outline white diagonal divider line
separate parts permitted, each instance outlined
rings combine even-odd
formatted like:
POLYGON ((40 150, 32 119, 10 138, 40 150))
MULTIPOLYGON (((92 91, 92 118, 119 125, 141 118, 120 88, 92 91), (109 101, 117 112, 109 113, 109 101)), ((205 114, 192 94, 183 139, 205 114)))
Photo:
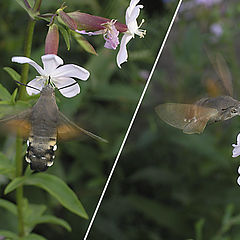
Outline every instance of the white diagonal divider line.
POLYGON ((178 12, 182 2, 182 0, 179 0, 178 4, 175 11, 172 19, 170 23, 166 34, 162 43, 159 51, 157 55, 154 63, 146 83, 139 100, 131 120, 123 140, 111 170, 104 187, 96 207, 90 222, 89 224, 83 240, 87 240, 88 235, 90 231, 99 209, 103 199, 106 191, 110 182, 120 156, 125 145, 127 139, 140 107, 152 77, 162 52, 165 44, 170 32, 178 12))

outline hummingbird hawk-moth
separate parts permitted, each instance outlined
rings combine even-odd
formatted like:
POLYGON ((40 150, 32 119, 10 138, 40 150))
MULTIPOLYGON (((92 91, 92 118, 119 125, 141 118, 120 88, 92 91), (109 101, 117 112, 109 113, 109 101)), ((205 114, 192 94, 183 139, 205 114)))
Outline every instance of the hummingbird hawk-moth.
POLYGON ((172 126, 183 130, 183 132, 187 134, 202 133, 206 126, 208 124, 220 121, 224 121, 232 118, 235 116, 240 115, 240 101, 236 100, 232 97, 233 93, 231 75, 227 67, 226 63, 224 59, 221 55, 217 55, 214 65, 216 71, 222 81, 224 88, 228 95, 224 96, 212 97, 203 98, 199 100, 194 104, 190 104, 170 103, 161 104, 156 107, 156 111, 159 117, 165 122, 172 126))
POLYGON ((48 84, 42 88, 39 99, 33 107, 15 115, 14 115, 0 119, 2 127, 18 132, 22 137, 27 138, 27 149, 25 159, 30 165, 31 169, 37 171, 45 171, 49 167, 53 165, 55 156, 54 152, 57 150, 57 138, 65 140, 75 137, 82 133, 101 141, 106 142, 106 140, 80 127, 68 119, 64 114, 59 111, 56 103, 54 87, 48 84))

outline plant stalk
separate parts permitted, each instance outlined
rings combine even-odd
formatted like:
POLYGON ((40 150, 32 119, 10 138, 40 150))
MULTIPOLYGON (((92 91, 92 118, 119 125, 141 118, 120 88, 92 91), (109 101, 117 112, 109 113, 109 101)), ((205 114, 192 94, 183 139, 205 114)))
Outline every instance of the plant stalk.
MULTIPOLYGON (((26 233, 25 232, 24 220, 23 209, 24 205, 23 190, 23 186, 19 186, 16 190, 16 200, 18 216, 18 233, 19 237, 24 237, 26 233)), ((17 133, 16 144, 16 156, 15 160, 16 166, 16 177, 21 177, 23 174, 23 164, 22 153, 23 147, 22 142, 22 138, 19 133, 18 135, 17 133)), ((24 56, 29 57, 30 57, 31 53, 33 36, 35 24, 37 22, 33 19, 30 19, 27 26, 25 43, 24 44, 24 56)), ((28 64, 24 64, 22 68, 21 77, 21 82, 25 84, 27 83, 28 78, 29 66, 28 64)), ((26 97, 26 92, 24 88, 24 86, 20 86, 19 95, 19 99, 22 100, 26 97)), ((33 9, 34 13, 39 11, 42 0, 36 0, 33 9)))

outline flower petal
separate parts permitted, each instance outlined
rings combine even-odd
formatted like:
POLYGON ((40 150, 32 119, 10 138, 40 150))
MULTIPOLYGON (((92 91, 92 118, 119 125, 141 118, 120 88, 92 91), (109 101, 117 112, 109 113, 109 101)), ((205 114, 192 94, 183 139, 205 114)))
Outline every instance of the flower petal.
POLYGON ((128 11, 130 15, 131 13, 136 6, 140 0, 131 0, 128 8, 127 9, 127 13, 128 11))
POLYGON ((126 11, 125 19, 126 21, 127 26, 128 24, 129 23, 133 21, 137 21, 136 20, 138 17, 140 13, 140 9, 143 8, 143 5, 139 5, 133 8, 128 8, 126 11))
POLYGON ((232 157, 238 157, 240 154, 240 146, 238 145, 233 144, 234 149, 233 149, 232 153, 232 157))
POLYGON ((39 94, 43 87, 46 80, 47 79, 37 77, 37 78, 34 79, 30 81, 27 85, 39 89, 39 91, 36 90, 28 87, 26 85, 26 90, 28 94, 28 95, 32 96, 31 95, 39 94))
POLYGON ((47 73, 44 75, 51 75, 52 71, 53 73, 59 65, 63 65, 63 60, 58 56, 54 54, 46 54, 41 57, 43 63, 44 71, 47 73))
POLYGON ((112 22, 106 24, 107 30, 106 34, 103 35, 104 38, 106 42, 105 43, 104 47, 110 49, 114 49, 114 51, 117 47, 119 43, 119 39, 118 38, 119 32, 116 28, 114 24, 116 23, 114 21, 110 21, 112 22))
POLYGON ((52 77, 56 78, 60 78, 64 77, 69 78, 67 77, 77 78, 83 80, 87 80, 89 78, 90 74, 87 70, 79 66, 72 64, 69 64, 62 66, 58 68, 52 73, 52 77))
POLYGON ((237 179, 237 184, 240 185, 240 175, 237 179))
POLYGON ((75 96, 80 93, 80 89, 79 85, 74 79, 65 77, 61 77, 61 78, 54 79, 54 77, 52 80, 63 96, 70 98, 75 96), (62 89, 59 89, 66 86, 68 86, 69 85, 70 85, 70 86, 62 89), (71 84, 75 84, 73 85, 71 87, 71 85, 71 84))
POLYGON ((27 63, 34 67, 40 75, 45 75, 45 71, 43 70, 41 66, 40 66, 35 62, 29 58, 25 57, 12 57, 12 62, 16 62, 22 64, 27 63))
POLYGON ((237 145, 240 145, 240 132, 237 137, 237 145))
POLYGON ((128 55, 126 46, 127 44, 133 37, 131 34, 125 33, 123 37, 122 38, 120 46, 120 49, 117 55, 117 64, 119 68, 121 68, 121 64, 127 61, 128 55))

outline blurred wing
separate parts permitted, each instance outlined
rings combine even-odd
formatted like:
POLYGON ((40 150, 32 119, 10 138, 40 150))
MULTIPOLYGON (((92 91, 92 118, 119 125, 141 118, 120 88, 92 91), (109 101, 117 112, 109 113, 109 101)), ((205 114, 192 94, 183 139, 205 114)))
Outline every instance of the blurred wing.
POLYGON ((106 142, 107 143, 108 141, 86 130, 80 127, 70 120, 62 113, 59 110, 59 121, 57 129, 59 139, 65 140, 77 137, 78 136, 83 133, 94 139, 98 141, 106 142))
POLYGON ((29 136, 29 133, 31 129, 31 124, 30 119, 32 110, 30 109, 29 109, 15 115, 9 116, 3 117, 5 118, 0 119, 0 125, 1 131, 6 132, 13 132, 18 133, 23 137, 25 138, 29 136))
POLYGON ((207 124, 208 121, 218 113, 217 109, 203 107, 195 105, 189 104, 166 103, 160 105, 156 107, 156 111, 158 115, 163 121, 172 126, 183 130, 184 133, 189 134, 198 133, 202 133, 207 124))
POLYGON ((216 59, 216 66, 217 72, 227 92, 230 96, 233 96, 233 90, 232 77, 231 72, 230 72, 226 62, 224 58, 221 54, 217 54, 216 59))
POLYGON ((233 96, 233 90, 232 77, 231 72, 230 72, 226 62, 224 58, 220 53, 216 54, 216 57, 214 58, 207 52, 209 58, 217 74, 220 79, 227 94, 227 95, 232 96, 233 96))

